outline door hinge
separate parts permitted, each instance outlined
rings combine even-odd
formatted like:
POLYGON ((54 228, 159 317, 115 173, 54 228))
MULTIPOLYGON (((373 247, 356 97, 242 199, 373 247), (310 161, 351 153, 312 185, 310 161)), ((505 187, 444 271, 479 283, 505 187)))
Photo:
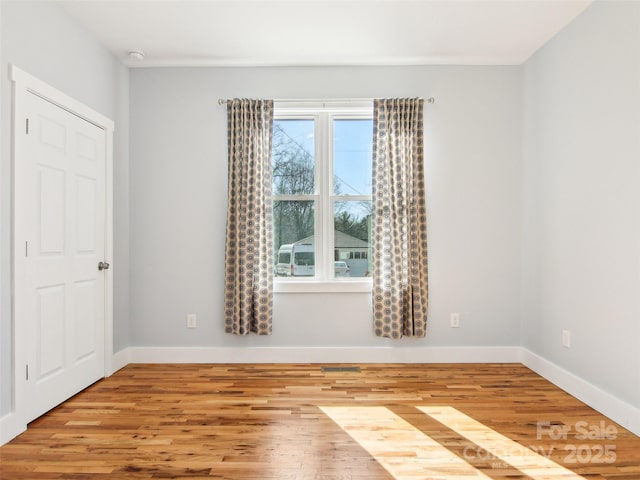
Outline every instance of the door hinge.
POLYGON ((29 378, 29 366, 27 363, 26 368, 26 379, 28 382, 29 378))
POLYGON ((26 133, 28 136, 29 132, 29 118, 27 118, 26 121, 26 133))

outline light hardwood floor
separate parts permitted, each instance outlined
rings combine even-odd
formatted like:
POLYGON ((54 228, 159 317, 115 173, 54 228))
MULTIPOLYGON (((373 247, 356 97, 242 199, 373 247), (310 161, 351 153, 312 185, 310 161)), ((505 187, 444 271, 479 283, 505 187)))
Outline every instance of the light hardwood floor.
POLYGON ((261 480, 314 479, 392 480, 411 479, 594 479, 640 480, 640 439, 524 367, 516 364, 362 364, 360 372, 322 372, 319 364, 181 365, 130 365, 79 394, 29 425, 29 430, 0 449, 0 479, 152 479, 165 478, 261 480))

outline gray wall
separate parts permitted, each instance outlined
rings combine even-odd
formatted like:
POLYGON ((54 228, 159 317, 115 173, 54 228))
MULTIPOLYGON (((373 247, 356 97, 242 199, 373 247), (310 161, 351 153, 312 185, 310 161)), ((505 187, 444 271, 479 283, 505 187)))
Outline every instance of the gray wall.
POLYGON ((13 64, 116 121, 114 152, 115 198, 115 234, 114 271, 116 287, 115 296, 115 351, 128 345, 128 246, 128 144, 129 72, 108 51, 69 17, 63 9, 53 2, 4 1, 0 3, 1 35, 1 67, 0 83, 2 107, 1 111, 0 192, 0 351, 0 416, 10 411, 12 406, 12 378, 10 270, 11 258, 11 113, 12 86, 9 77, 8 65, 13 64))
POLYGON ((519 344, 521 203, 521 67, 429 67, 337 68, 190 68, 140 69, 131 70, 131 292, 132 346, 369 346, 390 345, 479 346, 514 345, 519 344), (427 339, 394 342, 376 338, 372 333, 370 295, 361 293, 321 294, 282 293, 276 295, 273 336, 240 338, 223 333, 224 234, 226 217, 226 111, 216 100, 234 97, 337 98, 387 96, 435 96, 437 103, 426 107, 426 164, 429 220, 430 316, 427 339), (186 313, 198 314, 198 328, 190 331, 185 328, 186 313), (449 312, 461 312, 461 329, 449 328, 449 312))
POLYGON ((131 346, 379 346, 522 346, 633 405, 640 405, 640 322, 640 64, 640 3, 596 2, 522 67, 254 68, 136 69, 130 73, 53 2, 1 2, 0 7, 1 61, 0 234, 0 415, 11 411, 10 231, 10 160, 11 90, 7 66, 11 62, 115 120, 115 351, 131 346), (221 321, 226 200, 226 111, 216 103, 219 97, 321 98, 325 97, 432 96, 438 101, 426 108, 426 161, 429 217, 430 319, 427 339, 393 342, 372 336, 369 294, 277 294, 273 336, 240 338, 224 334, 221 321), (572 349, 560 347, 560 330, 572 330, 572 349), (450 312, 461 312, 461 329, 450 329, 447 320, 450 312), (198 314, 197 330, 185 329, 185 314, 198 314))
POLYGON ((524 71, 524 155, 523 308, 523 343, 528 349, 632 405, 640 406, 640 251, 640 2, 596 2, 526 63, 524 71), (561 329, 571 330, 572 344, 570 350, 561 346, 561 329))

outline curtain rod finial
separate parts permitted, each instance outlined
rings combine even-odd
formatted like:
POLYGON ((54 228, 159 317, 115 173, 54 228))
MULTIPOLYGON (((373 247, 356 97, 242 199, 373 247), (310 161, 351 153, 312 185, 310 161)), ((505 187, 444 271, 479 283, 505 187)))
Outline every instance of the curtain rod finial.
POLYGON ((430 104, 434 104, 435 103, 435 99, 434 97, 430 97, 426 99, 426 103, 430 104))

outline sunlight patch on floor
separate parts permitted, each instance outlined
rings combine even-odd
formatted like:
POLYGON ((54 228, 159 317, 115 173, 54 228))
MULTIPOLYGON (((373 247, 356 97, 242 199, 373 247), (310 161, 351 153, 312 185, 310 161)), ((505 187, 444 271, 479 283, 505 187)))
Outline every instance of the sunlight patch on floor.
POLYGON ((319 408, 365 449, 397 480, 428 478, 432 480, 455 480, 488 479, 486 475, 385 407, 321 407, 319 408))
POLYGON ((466 448, 462 456, 456 454, 385 407, 358 407, 318 407, 375 458, 396 480, 414 480, 418 478, 428 478, 432 480, 462 480, 491 478, 470 463, 477 459, 490 457, 504 462, 502 468, 515 468, 533 480, 586 480, 582 477, 548 458, 518 443, 451 407, 415 407, 430 417, 475 444, 466 448))
POLYGON ((466 415, 454 408, 449 406, 437 407, 428 407, 416 407, 434 419, 472 442, 486 452, 514 467, 534 480, 585 480, 582 476, 578 475, 544 456, 514 441, 466 415))

